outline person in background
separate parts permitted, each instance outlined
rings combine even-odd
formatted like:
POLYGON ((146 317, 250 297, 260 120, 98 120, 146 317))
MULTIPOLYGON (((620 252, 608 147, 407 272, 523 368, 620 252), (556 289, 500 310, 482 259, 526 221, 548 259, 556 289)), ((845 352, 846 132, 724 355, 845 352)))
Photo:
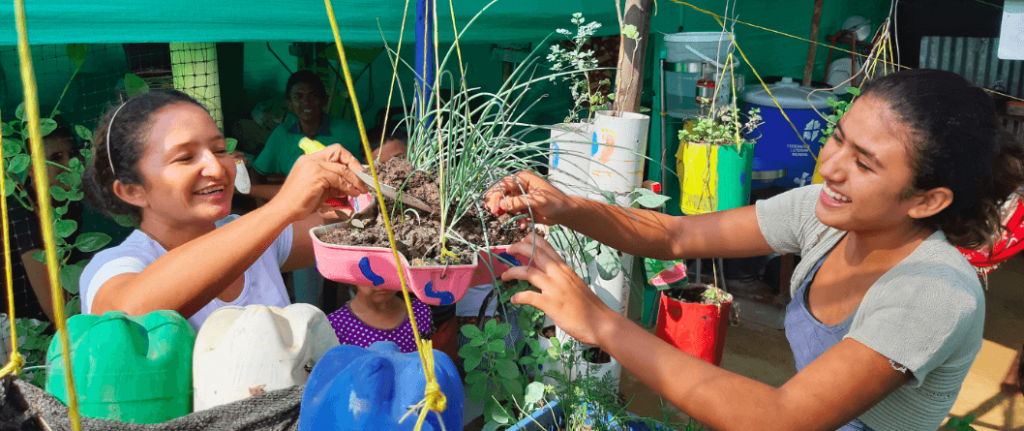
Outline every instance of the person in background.
MULTIPOLYGON (((28 187, 28 199, 36 208, 30 211, 13 198, 9 198, 7 203, 12 266, 12 277, 16 317, 33 319, 46 322, 54 321, 52 294, 49 282, 47 265, 33 258, 32 255, 43 250, 44 246, 41 229, 32 170, 30 168, 26 183, 28 187)), ((44 148, 46 155, 49 184, 67 190, 71 188, 57 180, 57 176, 66 170, 62 166, 68 166, 70 160, 78 156, 78 142, 71 130, 58 118, 59 127, 43 138, 44 148)), ((68 205, 68 212, 61 218, 74 221, 81 227, 83 206, 79 200, 68 205)), ((74 263, 90 256, 73 248, 68 262, 74 263)), ((0 296, 3 300, 2 304, 7 304, 7 291, 4 287, 0 296)), ((53 206, 62 206, 63 202, 52 201, 53 206)))
POLYGON ((197 331, 212 312, 225 305, 243 306, 253 304, 284 307, 290 304, 281 273, 314 265, 312 240, 305 232, 324 221, 315 212, 327 199, 365 194, 369 191, 353 172, 363 170, 358 160, 338 144, 315 153, 297 158, 294 171, 285 181, 280 193, 263 206, 243 216, 230 215, 235 171, 234 157, 228 153, 226 140, 204 107, 189 96, 177 91, 151 91, 112 108, 102 117, 94 133, 93 158, 82 179, 86 197, 93 206, 105 213, 132 217, 139 227, 123 243, 99 252, 84 269, 80 279, 82 313, 100 314, 115 310, 138 316, 157 310, 172 310, 182 314, 197 331))
MULTIPOLYGON (((368 138, 371 149, 372 158, 376 163, 383 164, 396 156, 406 158, 408 151, 408 135, 403 131, 396 128, 397 123, 391 124, 381 124, 367 131, 368 138), (383 137, 383 147, 381 144, 383 137)), ((371 158, 366 155, 364 147, 360 146, 360 154, 362 154, 364 160, 368 162, 371 158)))
POLYGON ((292 169, 295 162, 303 153, 298 144, 303 137, 318 141, 325 145, 340 144, 351 154, 361 154, 361 142, 359 132, 355 123, 330 116, 324 111, 328 96, 322 81, 316 74, 308 70, 301 70, 291 75, 287 82, 285 90, 286 105, 290 114, 281 125, 277 127, 268 139, 266 145, 253 163, 253 168, 262 175, 278 174, 287 175, 292 169))
MULTIPOLYGON (((263 149, 253 163, 253 168, 260 176, 277 175, 289 175, 296 161, 303 153, 298 144, 303 137, 318 141, 325 145, 340 144, 351 154, 361 154, 361 143, 358 128, 354 123, 330 116, 324 110, 329 97, 321 80, 313 71, 301 70, 291 75, 287 82, 285 90, 286 104, 289 114, 283 123, 274 130, 263 149)), ((293 287, 296 301, 319 306, 324 280, 313 266, 292 272, 293 287)), ((280 186, 273 184, 254 184, 248 195, 268 201, 280 190, 280 186)))
MULTIPOLYGON (((354 345, 365 348, 378 341, 390 341, 396 343, 403 353, 409 353, 417 350, 414 340, 412 328, 401 292, 376 288, 368 286, 356 286, 356 296, 338 310, 328 315, 328 319, 335 331, 340 343, 344 345, 354 345)), ((416 325, 422 339, 430 339, 433 329, 430 307, 410 295, 416 325)))

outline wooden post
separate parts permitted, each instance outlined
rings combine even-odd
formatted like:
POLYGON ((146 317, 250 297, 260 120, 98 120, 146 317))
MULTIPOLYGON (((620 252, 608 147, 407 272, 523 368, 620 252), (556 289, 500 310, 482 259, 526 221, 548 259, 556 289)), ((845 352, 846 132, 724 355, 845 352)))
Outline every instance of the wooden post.
MULTIPOLYGON (((811 84, 812 75, 815 61, 817 47, 817 43, 811 43, 809 46, 808 56, 804 71, 802 85, 808 88, 811 84)), ((814 5, 811 28, 810 40, 817 42, 818 38, 822 9, 824 0, 815 0, 814 5)))
MULTIPOLYGON (((653 6, 653 0, 625 0, 625 12, 623 17, 622 26, 634 25, 639 35, 639 42, 621 35, 620 49, 617 72, 613 110, 617 111, 638 112, 640 105, 640 96, 642 92, 643 83, 644 65, 649 35, 650 19, 653 6)), ((623 0, 614 0, 618 2, 623 0)))

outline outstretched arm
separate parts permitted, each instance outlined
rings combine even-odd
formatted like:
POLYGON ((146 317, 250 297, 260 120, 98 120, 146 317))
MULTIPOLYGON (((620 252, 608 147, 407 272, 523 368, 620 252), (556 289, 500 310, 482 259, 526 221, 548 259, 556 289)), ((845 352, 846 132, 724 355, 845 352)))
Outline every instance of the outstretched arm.
MULTIPOLYGON (((202 308, 244 273, 263 253, 289 224, 305 219, 328 198, 343 195, 356 196, 367 192, 365 185, 350 171, 362 168, 357 161, 338 144, 315 154, 302 157, 296 164, 295 174, 289 176, 280 193, 270 203, 202 236, 169 251, 139 272, 118 275, 108 280, 98 289, 90 311, 96 315, 115 309, 137 315, 164 309, 175 310, 188 318, 202 308)), ((295 232, 296 238, 303 233, 295 232)), ((306 247, 311 247, 307 238, 306 247)))
POLYGON ((547 225, 562 225, 627 254, 666 260, 705 257, 744 257, 768 254, 773 252, 760 230, 753 206, 695 216, 677 217, 641 209, 628 209, 578 197, 567 196, 534 173, 524 171, 503 179, 486 196, 486 203, 491 211, 499 214, 505 212, 528 215, 521 225, 530 220, 547 225))
POLYGON ((606 306, 560 258, 547 242, 532 235, 509 250, 513 255, 532 256, 533 266, 512 268, 504 273, 503 280, 522 279, 536 286, 539 290, 518 293, 512 299, 513 303, 531 305, 542 310, 563 330, 581 342, 596 345, 611 355, 649 387, 696 420, 716 430, 833 430, 854 419, 890 394, 909 379, 910 375, 895 370, 887 358, 853 339, 845 339, 817 359, 781 387, 776 388, 722 369, 676 349, 606 306))

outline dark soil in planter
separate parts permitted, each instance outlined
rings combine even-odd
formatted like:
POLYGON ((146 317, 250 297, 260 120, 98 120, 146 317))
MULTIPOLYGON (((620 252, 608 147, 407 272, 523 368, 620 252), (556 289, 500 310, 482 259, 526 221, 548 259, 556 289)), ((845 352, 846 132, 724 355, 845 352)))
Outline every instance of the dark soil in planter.
POLYGON ((704 297, 705 292, 710 289, 717 289, 716 287, 708 285, 698 284, 692 284, 685 288, 681 288, 671 289, 663 291, 666 296, 670 298, 681 302, 708 305, 716 305, 712 299, 704 297))
MULTIPOLYGON (((447 239, 446 247, 458 257, 453 259, 449 256, 442 259, 439 241, 441 224, 439 211, 429 214, 418 211, 419 219, 410 210, 406 210, 401 214, 390 214, 398 249, 416 266, 444 264, 470 264, 476 252, 469 246, 452 238, 447 239)), ((486 210, 481 203, 480 209, 471 208, 455 227, 454 231, 466 241, 481 247, 513 244, 526 236, 511 219, 510 215, 495 216, 486 210)), ((396 157, 377 168, 380 181, 421 200, 435 208, 439 207, 439 190, 436 176, 418 171, 404 159, 396 157)), ((372 247, 390 247, 383 219, 383 212, 378 211, 375 218, 363 221, 364 227, 335 229, 319 237, 322 241, 333 244, 372 247)), ((395 202, 385 198, 389 212, 395 212, 395 202)), ((453 209, 448 212, 450 218, 453 213, 453 209)))

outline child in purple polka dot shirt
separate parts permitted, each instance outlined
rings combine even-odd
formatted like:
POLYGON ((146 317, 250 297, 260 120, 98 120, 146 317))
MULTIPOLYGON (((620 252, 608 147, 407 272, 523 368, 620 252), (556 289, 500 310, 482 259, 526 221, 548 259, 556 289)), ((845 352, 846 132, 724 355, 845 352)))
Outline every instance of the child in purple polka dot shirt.
MULTIPOLYGON (((365 348, 378 341, 391 341, 397 344, 402 353, 409 353, 417 350, 412 330, 404 301, 400 292, 364 286, 357 286, 357 295, 340 309, 330 314, 328 318, 338 337, 341 345, 354 345, 365 348)), ((410 295, 416 325, 422 339, 429 339, 433 330, 429 306, 410 295)))

